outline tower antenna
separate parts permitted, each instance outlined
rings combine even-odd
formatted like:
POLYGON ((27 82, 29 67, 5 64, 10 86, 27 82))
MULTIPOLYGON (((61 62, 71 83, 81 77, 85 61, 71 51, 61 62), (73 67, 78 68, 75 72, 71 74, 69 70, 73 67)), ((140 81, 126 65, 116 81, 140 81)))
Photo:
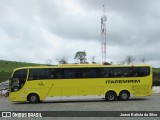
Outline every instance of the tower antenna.
POLYGON ((101 18, 101 44, 102 58, 102 63, 105 63, 106 61, 106 25, 107 17, 105 15, 105 5, 103 5, 103 16, 101 18))

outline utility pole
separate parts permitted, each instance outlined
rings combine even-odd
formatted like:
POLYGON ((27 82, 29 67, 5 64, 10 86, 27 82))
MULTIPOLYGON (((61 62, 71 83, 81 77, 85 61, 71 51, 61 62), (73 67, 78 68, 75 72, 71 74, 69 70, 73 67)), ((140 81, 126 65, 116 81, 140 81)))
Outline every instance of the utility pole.
POLYGON ((106 25, 107 17, 105 15, 105 5, 103 5, 103 16, 101 18, 101 44, 102 58, 102 64, 106 62, 106 25))

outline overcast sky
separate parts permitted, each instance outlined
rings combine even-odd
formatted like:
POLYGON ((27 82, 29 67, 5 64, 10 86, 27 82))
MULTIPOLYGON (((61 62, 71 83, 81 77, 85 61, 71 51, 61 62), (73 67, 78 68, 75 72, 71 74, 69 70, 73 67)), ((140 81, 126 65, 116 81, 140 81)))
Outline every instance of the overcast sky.
POLYGON ((101 17, 103 14, 103 4, 105 4, 105 11, 107 18, 107 61, 117 64, 125 60, 126 56, 131 55, 136 59, 133 63, 142 63, 142 58, 145 58, 145 63, 149 63, 155 67, 160 67, 160 0, 0 0, 0 59, 7 60, 28 62, 41 63, 45 63, 48 59, 52 60, 52 64, 57 64, 57 59, 67 58, 70 63, 77 62, 74 58, 77 51, 86 51, 89 63, 94 55, 96 62, 101 62, 101 17))

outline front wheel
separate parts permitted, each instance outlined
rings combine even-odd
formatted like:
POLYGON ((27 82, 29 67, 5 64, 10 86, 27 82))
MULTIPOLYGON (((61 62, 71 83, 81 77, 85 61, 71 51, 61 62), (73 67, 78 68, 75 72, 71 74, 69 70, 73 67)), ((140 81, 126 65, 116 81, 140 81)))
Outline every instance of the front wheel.
POLYGON ((29 104, 30 103, 38 103, 39 101, 39 96, 36 94, 30 94, 28 97, 29 104))
POLYGON ((113 101, 117 99, 117 96, 115 92, 114 91, 110 91, 106 93, 105 98, 107 101, 113 101))

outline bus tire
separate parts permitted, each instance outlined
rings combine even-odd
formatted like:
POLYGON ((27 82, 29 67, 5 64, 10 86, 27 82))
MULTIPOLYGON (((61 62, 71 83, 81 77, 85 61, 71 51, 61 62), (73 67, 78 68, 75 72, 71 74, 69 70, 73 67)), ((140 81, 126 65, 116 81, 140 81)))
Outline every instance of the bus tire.
POLYGON ((110 101, 115 101, 117 98, 116 92, 112 91, 108 91, 105 95, 105 100, 110 101))
POLYGON ((126 101, 129 99, 130 95, 129 91, 125 90, 124 90, 120 92, 119 96, 119 100, 126 101))
POLYGON ((29 96, 27 98, 30 104, 31 103, 38 103, 40 101, 39 97, 40 96, 35 93, 31 93, 33 94, 29 94, 29 96))

